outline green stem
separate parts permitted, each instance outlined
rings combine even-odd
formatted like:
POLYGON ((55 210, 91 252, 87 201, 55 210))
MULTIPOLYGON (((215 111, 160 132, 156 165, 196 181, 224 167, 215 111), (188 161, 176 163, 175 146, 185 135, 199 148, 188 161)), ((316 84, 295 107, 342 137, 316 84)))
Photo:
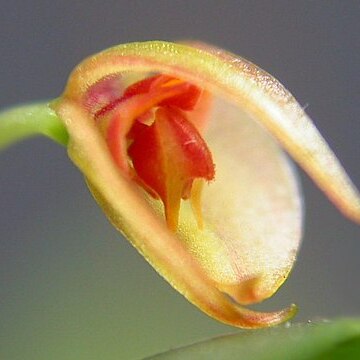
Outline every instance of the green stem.
POLYGON ((39 103, 34 103, 17 106, 6 110, 0 111, 0 150, 18 141, 31 136, 40 135, 44 135, 48 137, 62 145, 66 146, 68 141, 68 134, 65 127, 62 122, 51 107, 49 102, 41 102, 39 103))

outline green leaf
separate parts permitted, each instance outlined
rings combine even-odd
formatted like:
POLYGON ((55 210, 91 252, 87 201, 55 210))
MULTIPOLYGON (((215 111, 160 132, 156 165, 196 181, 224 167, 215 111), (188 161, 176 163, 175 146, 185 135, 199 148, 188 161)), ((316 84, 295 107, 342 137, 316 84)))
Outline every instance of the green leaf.
POLYGON ((25 138, 36 135, 44 135, 63 145, 66 145, 68 141, 68 135, 64 125, 54 111, 50 106, 49 102, 37 103, 27 104, 8 109, 0 112, 0 149, 1 149, 25 138))
POLYGON ((309 360, 360 359, 360 319, 345 319, 337 321, 287 325, 263 330, 245 331, 231 335, 219 337, 153 356, 147 359, 159 360, 190 359, 211 359, 232 360, 236 359, 257 360, 279 360, 283 359, 300 360, 309 360))

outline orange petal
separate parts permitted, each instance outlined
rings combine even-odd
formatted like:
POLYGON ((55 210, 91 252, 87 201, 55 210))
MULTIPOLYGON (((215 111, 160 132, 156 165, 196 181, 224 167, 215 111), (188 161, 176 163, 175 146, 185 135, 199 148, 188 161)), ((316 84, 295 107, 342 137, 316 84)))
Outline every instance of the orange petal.
POLYGON ((145 184, 157 193, 164 203, 166 219, 170 229, 175 231, 177 227, 181 198, 190 181, 196 178, 203 178, 211 181, 214 176, 214 167, 211 156, 206 144, 199 133, 182 112, 174 108, 166 107, 160 107, 155 113, 155 120, 151 126, 138 124, 137 131, 133 131, 133 141, 128 150, 128 154, 132 161, 136 173, 145 184))

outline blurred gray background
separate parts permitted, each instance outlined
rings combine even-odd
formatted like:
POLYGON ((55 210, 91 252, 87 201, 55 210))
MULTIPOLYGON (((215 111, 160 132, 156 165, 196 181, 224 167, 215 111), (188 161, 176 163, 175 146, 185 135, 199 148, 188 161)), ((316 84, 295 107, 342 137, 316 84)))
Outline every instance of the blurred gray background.
MULTIPOLYGON (((138 359, 144 356, 208 337, 236 331, 209 318, 186 301, 156 274, 125 240, 111 227, 89 193, 80 174, 67 158, 65 150, 46 139, 36 137, 9 149, 0 156, 0 358, 6 360, 138 359)), ((360 123, 359 119, 360 1, 68 1, 1 1, 0 22, 0 107, 22 102, 55 97, 61 93, 70 70, 86 56, 115 44, 139 40, 164 39, 199 39, 230 50, 253 61, 281 80, 292 92, 307 111, 335 151, 356 184, 360 187, 359 151, 360 123)), ((360 269, 360 228, 343 218, 305 175, 301 173, 306 205, 306 225, 303 245, 294 270, 287 282, 273 298, 262 305, 261 309, 277 309, 296 301, 300 308, 297 320, 360 315, 359 273, 360 269)))

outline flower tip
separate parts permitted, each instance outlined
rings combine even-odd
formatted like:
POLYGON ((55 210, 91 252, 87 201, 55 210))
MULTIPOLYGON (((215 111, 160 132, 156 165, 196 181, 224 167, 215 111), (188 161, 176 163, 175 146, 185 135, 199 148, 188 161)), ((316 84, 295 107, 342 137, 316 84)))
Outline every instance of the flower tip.
POLYGON ((296 304, 291 304, 289 307, 284 309, 277 312, 262 313, 258 313, 254 314, 258 317, 255 318, 254 325, 258 326, 259 328, 264 327, 276 326, 290 320, 297 314, 298 310, 298 308, 296 304))
POLYGON ((218 318, 219 320, 229 324, 233 326, 248 329, 257 329, 274 326, 278 325, 290 320, 297 314, 298 308, 296 304, 291 304, 290 306, 282 310, 277 311, 273 312, 259 312, 251 310, 241 307, 237 305, 234 305, 234 312, 230 318, 226 320, 222 318, 218 318))
POLYGON ((242 306, 258 303, 273 294, 270 288, 266 294, 263 290, 260 290, 262 283, 262 277, 254 277, 236 285, 226 286, 218 284, 218 288, 221 292, 222 299, 217 299, 217 303, 221 311, 209 314, 212 316, 223 322, 236 327, 252 329, 268 327, 278 325, 287 321, 294 317, 298 311, 298 307, 294 304, 282 310, 271 312, 263 312, 251 310, 242 306))

